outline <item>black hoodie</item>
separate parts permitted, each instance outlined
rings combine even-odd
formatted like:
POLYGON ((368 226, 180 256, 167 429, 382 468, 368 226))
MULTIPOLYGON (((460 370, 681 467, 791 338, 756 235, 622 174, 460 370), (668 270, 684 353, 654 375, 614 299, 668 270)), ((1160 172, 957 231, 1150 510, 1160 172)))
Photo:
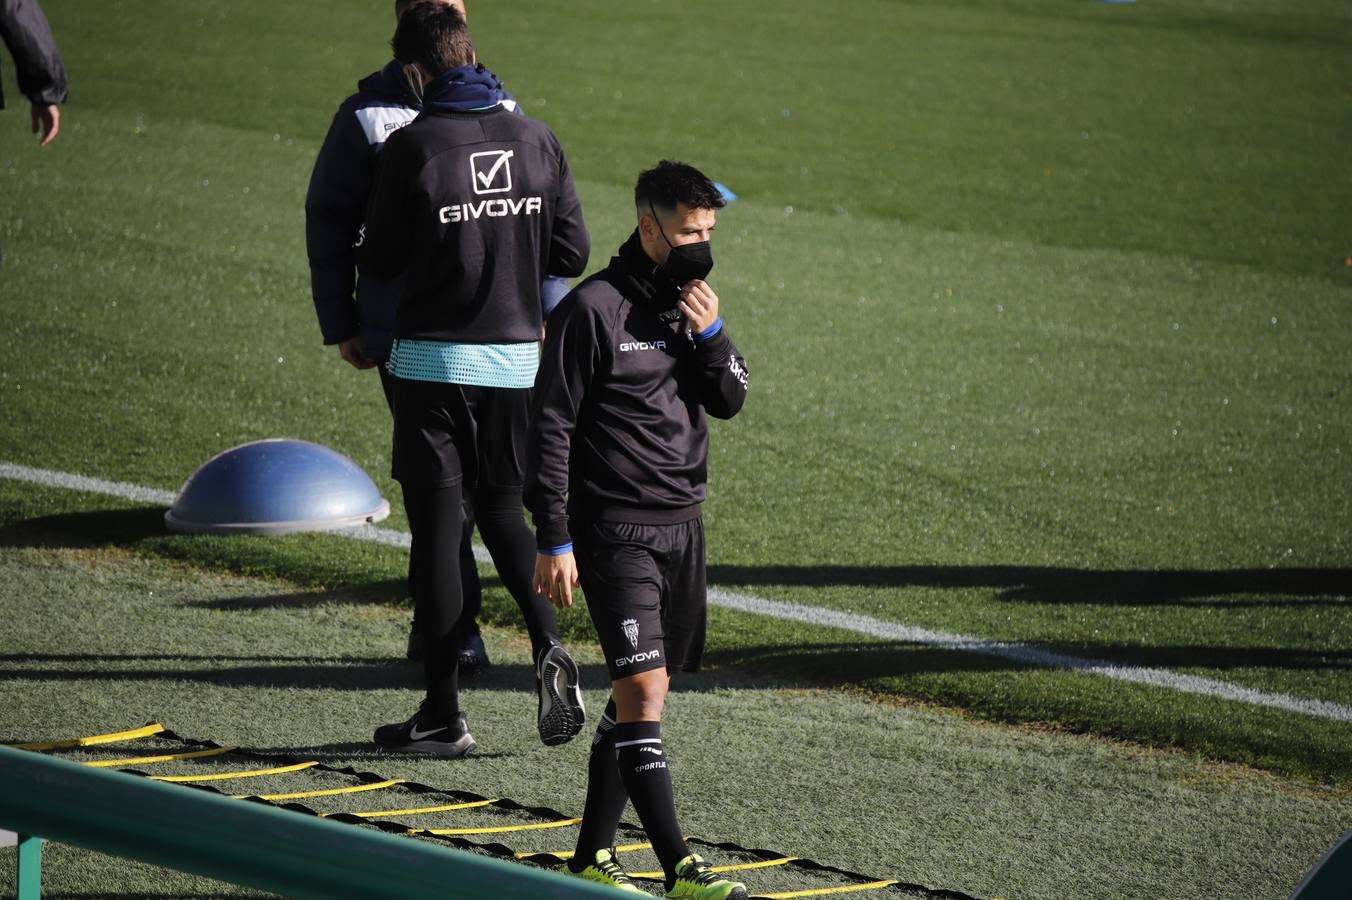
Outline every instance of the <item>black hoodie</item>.
POLYGON ((532 514, 541 550, 571 544, 568 518, 664 525, 698 517, 707 481, 708 431, 706 414, 726 420, 741 410, 749 386, 746 363, 722 325, 711 334, 691 337, 675 307, 670 283, 645 254, 635 232, 605 269, 591 276, 569 294, 551 315, 535 386, 534 410, 527 446, 525 501, 532 514))
POLYGON ((590 244, 571 173, 558 140, 545 124, 516 113, 498 100, 501 85, 483 67, 467 66, 445 72, 424 86, 424 110, 412 123, 392 134, 382 154, 367 209, 358 259, 364 270, 379 276, 404 275, 395 326, 396 339, 495 344, 538 342, 542 323, 541 282, 545 275, 575 277, 585 269, 590 244))

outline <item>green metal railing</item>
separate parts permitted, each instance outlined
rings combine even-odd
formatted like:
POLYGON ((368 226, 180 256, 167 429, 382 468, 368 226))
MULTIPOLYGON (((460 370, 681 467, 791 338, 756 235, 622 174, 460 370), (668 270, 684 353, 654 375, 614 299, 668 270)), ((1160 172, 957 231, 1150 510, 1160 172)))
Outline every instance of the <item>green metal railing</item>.
POLYGON ((65 760, 0 746, 0 826, 20 834, 20 900, 32 900, 39 895, 39 837, 299 898, 463 898, 469 900, 509 898, 557 898, 561 900, 607 900, 614 891, 525 865, 511 863, 383 832, 119 772, 88 767, 65 760))

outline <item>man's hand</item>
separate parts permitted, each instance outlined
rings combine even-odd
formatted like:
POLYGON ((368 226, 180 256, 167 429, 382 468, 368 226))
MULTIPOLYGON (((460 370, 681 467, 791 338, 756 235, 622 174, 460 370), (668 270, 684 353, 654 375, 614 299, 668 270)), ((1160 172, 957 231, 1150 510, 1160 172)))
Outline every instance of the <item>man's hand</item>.
POLYGON ((358 337, 353 337, 337 344, 338 351, 342 359, 357 369, 367 369, 375 367, 377 363, 362 356, 360 350, 358 337))
POLYGON ((703 280, 695 279, 688 282, 682 287, 678 296, 678 307, 690 323, 691 332, 696 334, 705 330, 718 319, 719 300, 715 292, 703 280))
POLYGON ((534 590, 559 608, 571 607, 573 603, 572 593, 574 587, 580 582, 574 554, 570 551, 559 555, 537 554, 533 586, 534 590))
POLYGON ((59 108, 56 104, 48 105, 33 104, 31 108, 32 112, 32 133, 41 135, 40 146, 48 146, 57 136, 60 129, 60 113, 59 108))

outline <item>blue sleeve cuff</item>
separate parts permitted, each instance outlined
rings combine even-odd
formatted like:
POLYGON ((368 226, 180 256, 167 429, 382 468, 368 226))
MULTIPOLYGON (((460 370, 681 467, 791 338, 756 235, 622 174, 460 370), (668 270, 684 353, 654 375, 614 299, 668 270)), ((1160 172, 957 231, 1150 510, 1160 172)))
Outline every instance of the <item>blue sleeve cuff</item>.
POLYGON ((553 547, 543 548, 539 548, 537 552, 541 555, 552 556, 559 556, 567 553, 571 553, 573 549, 572 542, 553 547))
POLYGON ((723 326, 723 321, 720 315, 707 329, 693 335, 695 341, 705 341, 711 338, 721 331, 723 326))

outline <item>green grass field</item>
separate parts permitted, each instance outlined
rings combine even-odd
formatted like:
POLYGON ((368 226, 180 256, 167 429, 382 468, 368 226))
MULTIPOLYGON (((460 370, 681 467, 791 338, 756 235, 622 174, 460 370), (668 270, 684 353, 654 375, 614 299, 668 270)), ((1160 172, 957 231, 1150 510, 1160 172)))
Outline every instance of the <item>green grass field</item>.
MULTIPOLYGON (((1352 348, 1352 9, 1341 3, 853 2, 836 9, 805 3, 469 3, 478 54, 565 143, 601 264, 629 232, 632 177, 662 156, 688 159, 741 195, 721 216, 713 281, 754 383, 744 414, 715 428, 707 519, 712 583, 725 590, 1346 706, 1352 701, 1352 410, 1347 359, 1352 348)), ((389 475, 389 421, 373 375, 351 371, 320 343, 309 298, 301 206, 311 164, 337 102, 388 56, 389 4, 342 0, 317 12, 302 4, 45 0, 73 81, 60 139, 40 152, 14 102, 0 117, 0 411, 0 461, 174 490, 209 455, 248 440, 286 435, 331 445, 363 465, 397 507, 388 526, 406 528, 389 475)), ((673 701, 670 728, 682 820, 692 834, 985 897, 1282 897, 1352 822, 1352 723, 954 650, 713 609, 710 666, 673 701)), ((496 668, 466 701, 483 756, 458 765, 376 757, 365 743, 374 724, 413 708, 417 678, 398 658, 408 613, 401 551, 324 535, 262 540, 169 536, 158 508, 0 479, 0 742, 66 737, 161 721, 181 733, 570 811, 581 809, 584 745, 548 751, 532 742, 528 672, 514 608, 493 580, 485 605, 496 668)), ((62 847, 52 849, 47 880, 52 896, 211 896, 230 888, 62 847)), ((807 890, 816 882, 768 870, 745 875, 755 891, 807 890)), ((605 675, 588 655, 588 701, 601 702, 605 675)), ((565 618, 574 645, 590 646, 582 611, 565 618)), ((0 893, 11 883, 14 856, 0 850, 0 893)))

